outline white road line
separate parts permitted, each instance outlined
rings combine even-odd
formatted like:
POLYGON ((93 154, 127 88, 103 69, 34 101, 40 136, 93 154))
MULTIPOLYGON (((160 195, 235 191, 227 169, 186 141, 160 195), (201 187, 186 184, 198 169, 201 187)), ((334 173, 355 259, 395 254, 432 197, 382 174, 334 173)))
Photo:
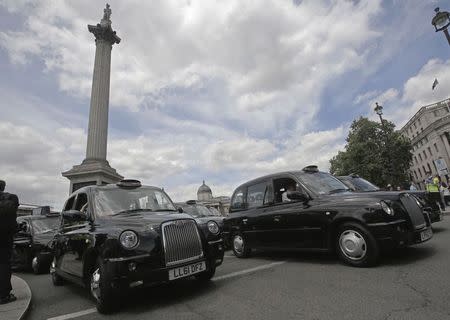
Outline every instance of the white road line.
MULTIPOLYGON (((258 271, 268 269, 285 263, 288 261, 279 261, 281 262, 276 262, 268 264, 258 266, 253 268, 247 269, 216 277, 213 278, 212 281, 218 281, 235 277, 244 275, 258 271)), ((97 312, 96 308, 89 309, 73 313, 50 318, 46 320, 63 320, 72 319, 90 314, 97 312)))
POLYGON ((239 271, 224 275, 216 277, 215 277, 211 280, 215 281, 218 281, 235 277, 262 270, 272 268, 272 267, 286 263, 288 261, 279 261, 281 262, 276 262, 252 268, 239 271))
POLYGON ((96 308, 93 308, 89 309, 73 313, 69 314, 67 314, 55 317, 49 318, 46 320, 62 320, 71 319, 94 313, 98 312, 97 311, 96 308))

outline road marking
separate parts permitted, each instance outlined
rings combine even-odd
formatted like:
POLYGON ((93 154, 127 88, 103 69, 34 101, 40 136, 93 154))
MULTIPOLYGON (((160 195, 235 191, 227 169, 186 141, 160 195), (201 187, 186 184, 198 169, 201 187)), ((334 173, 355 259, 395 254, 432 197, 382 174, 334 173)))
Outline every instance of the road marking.
POLYGON ((288 261, 279 261, 281 262, 276 262, 252 268, 239 271, 224 275, 216 277, 215 277, 211 280, 215 281, 218 281, 235 277, 251 273, 262 270, 267 269, 286 263, 288 261))
MULTIPOLYGON (((233 273, 227 274, 213 278, 212 281, 218 281, 244 275, 258 271, 268 269, 285 263, 288 261, 281 261, 258 266, 253 268, 241 270, 233 273)), ((96 308, 89 309, 73 313, 50 318, 46 320, 63 320, 72 319, 90 314, 97 312, 96 308)), ((233 256, 228 256, 231 257, 233 256)))
POLYGON ((98 312, 97 311, 96 308, 93 308, 89 309, 73 313, 69 314, 67 314, 55 317, 49 318, 46 320, 62 320, 71 319, 94 313, 98 312))

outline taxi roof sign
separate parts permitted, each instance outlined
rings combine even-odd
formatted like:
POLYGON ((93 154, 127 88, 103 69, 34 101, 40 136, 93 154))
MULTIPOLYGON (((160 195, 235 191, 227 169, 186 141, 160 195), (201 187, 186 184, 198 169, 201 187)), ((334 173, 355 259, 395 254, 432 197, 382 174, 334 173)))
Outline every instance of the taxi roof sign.
POLYGON ((318 172, 319 170, 318 171, 318 166, 316 165, 311 165, 304 167, 302 170, 302 171, 307 172, 318 172))
POLYGON ((139 180, 131 179, 124 179, 122 180, 116 184, 118 187, 127 188, 137 188, 142 186, 140 181, 139 180))

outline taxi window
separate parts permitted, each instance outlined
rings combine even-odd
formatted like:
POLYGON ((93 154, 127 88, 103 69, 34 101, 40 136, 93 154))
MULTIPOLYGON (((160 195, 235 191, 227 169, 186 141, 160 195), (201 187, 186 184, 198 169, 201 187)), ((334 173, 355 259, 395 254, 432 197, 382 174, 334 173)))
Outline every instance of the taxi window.
POLYGON ((73 196, 69 198, 66 203, 64 207, 63 211, 68 211, 72 209, 73 207, 74 202, 75 198, 75 196, 73 196))
POLYGON ((86 209, 88 202, 87 194, 83 193, 79 193, 76 200, 75 210, 82 211, 86 211, 86 209))
POLYGON ((253 208, 262 206, 264 203, 264 199, 268 185, 267 182, 262 182, 248 187, 247 198, 247 202, 248 208, 253 208))
POLYGON ((245 189, 243 188, 239 189, 234 193, 234 194, 232 198, 230 207, 234 210, 240 210, 245 209, 245 201, 244 197, 245 193, 245 189))

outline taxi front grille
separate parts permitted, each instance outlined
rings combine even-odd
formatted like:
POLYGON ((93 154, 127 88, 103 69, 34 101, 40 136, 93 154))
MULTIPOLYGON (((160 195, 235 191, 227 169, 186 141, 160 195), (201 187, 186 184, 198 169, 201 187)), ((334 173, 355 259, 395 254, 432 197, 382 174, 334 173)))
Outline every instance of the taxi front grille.
POLYGON ((411 222, 416 230, 420 229, 426 226, 426 223, 424 215, 422 209, 418 206, 416 201, 413 196, 410 195, 406 193, 406 194, 402 195, 400 200, 404 207, 410 218, 411 222))
POLYGON ((196 223, 194 220, 176 220, 164 223, 162 226, 162 232, 166 266, 170 266, 195 260, 203 257, 203 253, 202 244, 196 223))

